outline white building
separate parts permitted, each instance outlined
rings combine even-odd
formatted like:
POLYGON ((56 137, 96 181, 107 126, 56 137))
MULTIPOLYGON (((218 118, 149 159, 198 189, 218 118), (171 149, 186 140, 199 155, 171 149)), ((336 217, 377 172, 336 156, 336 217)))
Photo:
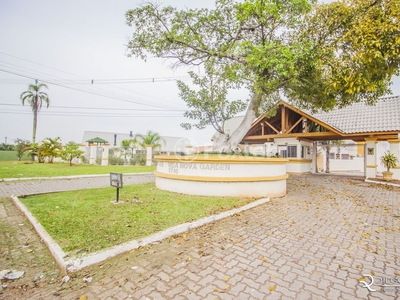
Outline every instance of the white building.
MULTIPOLYGON (((400 96, 380 98, 373 107, 362 101, 340 109, 335 109, 328 112, 311 113, 310 111, 298 109, 289 103, 281 100, 274 106, 273 110, 255 120, 240 145, 244 151, 268 157, 277 155, 288 159, 287 172, 316 172, 320 170, 326 170, 326 152, 320 142, 325 141, 333 141, 337 140, 346 141, 339 151, 334 147, 329 151, 331 171, 355 171, 364 173, 366 177, 375 177, 383 168, 380 164, 380 158, 384 153, 389 151, 400 159, 400 96)), ((240 124, 243 117, 237 117, 225 123, 225 132, 231 134, 240 124)), ((400 179, 400 166, 392 170, 394 179, 400 179)))

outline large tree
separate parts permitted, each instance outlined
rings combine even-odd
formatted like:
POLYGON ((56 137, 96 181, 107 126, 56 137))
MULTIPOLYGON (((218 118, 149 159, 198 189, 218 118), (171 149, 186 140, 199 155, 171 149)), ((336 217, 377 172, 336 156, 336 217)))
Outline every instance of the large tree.
POLYGON ((228 80, 223 76, 221 76, 213 63, 206 63, 205 68, 206 74, 203 76, 191 71, 189 73, 193 83, 198 89, 193 89, 182 81, 177 81, 179 91, 179 95, 186 103, 190 110, 185 112, 184 116, 191 120, 196 120, 198 123, 182 123, 181 126, 186 129, 193 129, 191 128, 203 129, 210 124, 220 134, 226 134, 224 127, 224 122, 234 117, 237 113, 246 109, 246 101, 240 100, 229 101, 227 97, 229 90, 237 86, 228 80))
POLYGON ((158 57, 172 59, 175 67, 182 65, 197 65, 215 59, 223 71, 222 76, 233 82, 240 82, 250 90, 252 96, 242 123, 230 136, 220 140, 220 144, 214 150, 229 151, 240 142, 257 116, 263 113, 263 104, 280 94, 284 94, 300 107, 329 110, 337 106, 344 106, 365 98, 372 103, 387 92, 391 76, 398 73, 400 59, 399 16, 398 1, 382 0, 346 0, 329 4, 318 5, 306 0, 251 0, 236 2, 232 0, 217 0, 215 9, 194 9, 178 10, 169 6, 164 7, 150 2, 126 13, 127 24, 134 27, 134 34, 128 45, 129 54, 146 60, 148 54, 158 57))
POLYGON ((46 84, 30 84, 27 91, 23 92, 20 97, 24 106, 26 101, 29 103, 32 109, 33 113, 33 127, 32 140, 32 144, 36 143, 37 120, 38 113, 42 107, 44 101, 48 109, 50 102, 48 95, 44 92, 40 90, 44 88, 48 88, 46 84))

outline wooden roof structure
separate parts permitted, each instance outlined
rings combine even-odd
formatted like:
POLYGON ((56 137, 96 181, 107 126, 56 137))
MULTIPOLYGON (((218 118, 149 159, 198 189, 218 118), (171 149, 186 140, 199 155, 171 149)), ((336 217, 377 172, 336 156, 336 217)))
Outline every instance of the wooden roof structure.
POLYGON ((363 104, 359 105, 358 110, 353 108, 346 109, 338 109, 331 112, 315 114, 301 110, 282 100, 277 103, 272 110, 263 116, 259 117, 252 125, 250 129, 242 141, 251 144, 261 144, 267 142, 273 142, 275 138, 294 138, 311 142, 323 140, 342 140, 365 141, 365 138, 375 138, 378 140, 398 139, 400 131, 400 97, 392 97, 387 101, 379 100, 375 107, 363 104), (392 123, 388 126, 382 126, 386 123, 383 121, 386 116, 381 114, 386 110, 385 114, 394 115, 392 123), (377 119, 375 127, 368 126, 372 119, 377 119), (350 130, 348 124, 350 120, 353 125, 350 130), (363 122, 356 119, 361 118, 363 122))
POLYGON ((104 144, 108 144, 108 141, 105 140, 101 138, 97 137, 90 139, 85 142, 91 143, 104 144))

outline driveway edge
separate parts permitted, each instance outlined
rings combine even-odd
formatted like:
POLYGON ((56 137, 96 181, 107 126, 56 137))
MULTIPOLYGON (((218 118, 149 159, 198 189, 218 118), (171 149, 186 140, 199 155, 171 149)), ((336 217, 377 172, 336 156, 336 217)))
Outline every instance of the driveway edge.
POLYGON ((78 271, 88 266, 102 262, 108 259, 139 248, 140 247, 160 242, 172 236, 186 232, 190 230, 234 215, 241 212, 269 202, 270 198, 263 198, 241 207, 197 220, 192 222, 180 224, 165 230, 153 234, 139 240, 134 240, 106 249, 103 251, 93 253, 81 258, 72 258, 68 260, 63 259, 68 256, 47 232, 44 228, 21 201, 14 194, 11 197, 16 206, 22 211, 46 245, 56 261, 61 271, 65 273, 78 271))

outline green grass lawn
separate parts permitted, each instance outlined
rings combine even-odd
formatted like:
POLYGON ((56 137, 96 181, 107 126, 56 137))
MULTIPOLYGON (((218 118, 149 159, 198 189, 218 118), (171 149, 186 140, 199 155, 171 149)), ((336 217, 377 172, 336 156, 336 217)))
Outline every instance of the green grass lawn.
POLYGON ((47 163, 33 163, 21 161, 0 161, 0 178, 16 178, 39 177, 46 177, 65 176, 80 175, 103 174, 107 174, 111 172, 126 173, 151 172, 155 170, 155 167, 137 166, 110 166, 88 165, 84 164, 69 166, 69 163, 55 163, 51 164, 47 163))
POLYGON ((120 204, 114 204, 116 193, 116 188, 105 188, 30 196, 26 198, 20 199, 28 208, 63 250, 72 254, 97 251, 112 246, 135 239, 138 239, 179 224, 197 219, 244 205, 253 201, 251 198, 213 197, 183 195, 157 189, 153 183, 125 186, 120 192, 120 200, 125 202, 120 204))
MULTIPOLYGON (((17 152, 15 151, 0 151, 0 161, 16 161, 18 160, 17 156, 17 152)), ((31 160, 31 157, 28 156, 27 153, 25 153, 22 158, 23 161, 27 161, 31 160)))

